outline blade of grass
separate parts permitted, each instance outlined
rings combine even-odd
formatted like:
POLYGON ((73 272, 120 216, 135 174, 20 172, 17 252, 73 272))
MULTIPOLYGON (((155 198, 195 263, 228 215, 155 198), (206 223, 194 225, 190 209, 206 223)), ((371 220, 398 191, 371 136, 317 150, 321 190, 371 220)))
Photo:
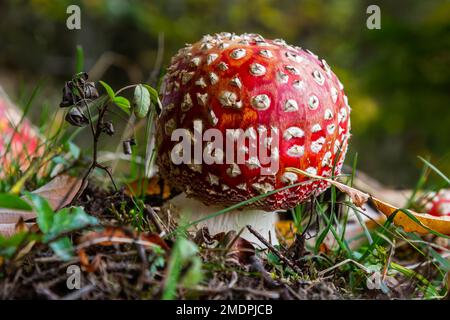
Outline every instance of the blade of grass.
MULTIPOLYGON (((358 221, 358 222, 361 226, 363 230, 363 232, 369 243, 370 244, 374 243, 373 242, 373 240, 369 230, 367 227, 366 223, 363 220, 361 214, 361 210, 352 203, 351 202, 347 202, 346 205, 348 209, 352 208, 358 221)), ((344 232, 344 236, 345 238, 345 234, 344 232)))
POLYGON ((446 185, 450 185, 450 178, 449 178, 436 167, 428 161, 420 156, 417 157, 423 162, 438 175, 448 184, 446 185))
POLYGON ((326 223, 330 224, 330 225, 329 231, 331 231, 341 250, 345 251, 348 258, 350 259, 354 259, 352 250, 351 250, 346 241, 346 240, 342 241, 332 224, 331 225, 330 223, 331 219, 328 218, 323 210, 321 205, 320 204, 317 200, 315 200, 316 208, 318 209, 317 211, 324 219, 326 223))
MULTIPOLYGON (((325 239, 331 228, 333 223, 333 216, 335 215, 334 210, 334 205, 336 198, 336 189, 333 185, 331 188, 331 211, 330 209, 331 215, 329 219, 324 214, 323 217, 327 220, 326 224, 327 223, 326 227, 321 232, 315 243, 314 252, 317 254, 319 251, 320 247, 325 239)), ((325 210, 324 211, 320 205, 320 211, 322 214, 325 210)), ((319 202, 317 201, 316 201, 318 206, 319 206, 319 202)))
MULTIPOLYGON (((368 257, 368 256, 372 254, 374 249, 379 243, 382 238, 378 236, 373 242, 374 243, 370 244, 363 254, 359 260, 358 258, 358 262, 363 263, 365 262, 368 257)), ((384 235, 387 230, 388 230, 390 225, 392 224, 394 219, 394 215, 391 215, 385 222, 380 232, 380 234, 384 235)))
MULTIPOLYGON (((231 211, 255 202, 284 190, 299 186, 305 182, 300 182, 295 184, 290 185, 274 190, 264 194, 259 195, 247 200, 242 201, 227 208, 225 208, 209 215, 202 218, 189 223, 178 227, 178 229, 186 230, 190 227, 207 220, 224 214, 231 211)), ((167 235, 168 237, 174 233, 172 232, 167 235)))
MULTIPOLYGON (((341 240, 344 240, 345 236, 346 229, 349 215, 349 211, 350 209, 348 206, 345 211, 344 219, 343 220, 342 229, 341 240)), ((358 157, 358 153, 355 153, 355 158, 354 156, 352 167, 352 171, 349 184, 351 188, 353 185, 354 178, 355 176, 357 163, 358 157)))
POLYGON ((436 289, 425 277, 418 273, 414 271, 400 265, 394 262, 391 262, 390 265, 391 268, 401 273, 407 277, 417 279, 425 288, 425 292, 428 289, 432 291, 430 292, 435 296, 431 298, 442 298, 442 296, 438 293, 436 289))
POLYGON ((408 208, 412 207, 411 206, 414 202, 414 200, 419 190, 421 190, 425 184, 427 180, 427 177, 429 172, 429 168, 425 162, 424 165, 422 169, 421 174, 416 184, 410 197, 407 202, 406 207, 408 208))

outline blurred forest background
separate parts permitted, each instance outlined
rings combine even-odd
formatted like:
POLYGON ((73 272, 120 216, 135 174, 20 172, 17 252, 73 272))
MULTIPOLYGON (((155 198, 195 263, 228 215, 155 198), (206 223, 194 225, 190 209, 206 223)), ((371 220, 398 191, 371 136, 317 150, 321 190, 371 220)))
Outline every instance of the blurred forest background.
POLYGON ((344 84, 352 109, 352 142, 346 163, 351 164, 354 153, 358 152, 358 167, 384 183, 398 187, 412 187, 419 175, 422 164, 416 155, 427 157, 446 174, 450 174, 450 1, 399 0, 395 1, 325 0, 150 0, 89 0, 83 1, 67 0, 0 0, 0 84, 6 88, 13 100, 20 102, 38 83, 42 84, 41 94, 33 105, 31 117, 37 122, 49 120, 41 108, 54 112, 58 107, 63 84, 74 72, 76 46, 81 44, 85 52, 85 66, 95 80, 103 79, 117 88, 133 83, 147 81, 154 85, 159 77, 159 67, 167 65, 171 56, 186 43, 196 42, 203 35, 224 31, 240 33, 249 32, 259 33, 268 38, 283 38, 289 43, 307 48, 325 59, 344 84), (70 31, 66 27, 66 7, 71 4, 81 5, 82 29, 70 31), (367 8, 372 3, 381 7, 381 30, 366 29, 367 8))

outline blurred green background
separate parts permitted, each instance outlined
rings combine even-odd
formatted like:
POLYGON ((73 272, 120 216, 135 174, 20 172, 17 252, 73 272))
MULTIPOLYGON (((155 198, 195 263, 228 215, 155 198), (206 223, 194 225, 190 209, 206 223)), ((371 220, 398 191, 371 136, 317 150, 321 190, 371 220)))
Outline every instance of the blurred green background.
MULTIPOLYGON (((268 38, 283 38, 289 43, 307 48, 325 59, 343 83, 353 109, 352 116, 353 137, 347 163, 351 163, 354 154, 358 151, 358 167, 384 183, 398 187, 411 187, 418 178, 422 164, 416 156, 430 157, 431 161, 448 175, 450 170, 450 1, 416 1, 298 0, 172 0, 146 1, 103 0, 75 1, 33 0, 29 1, 1 0, 0 5, 0 83, 7 88, 13 99, 19 96, 22 89, 32 87, 41 80, 45 80, 45 94, 39 98, 51 109, 57 110, 63 82, 74 73, 75 48, 78 43, 85 49, 85 65, 95 79, 102 78, 117 88, 132 83, 146 81, 155 84, 159 75, 159 67, 167 64, 171 56, 186 43, 196 42, 202 35, 225 31, 240 33, 249 32, 259 33, 268 38), (66 28, 66 7, 71 4, 80 4, 82 16, 82 29, 71 31, 66 28), (366 28, 367 8, 372 3, 381 7, 381 30, 370 30, 366 28)), ((33 110, 34 117, 39 117, 39 110, 33 110)))

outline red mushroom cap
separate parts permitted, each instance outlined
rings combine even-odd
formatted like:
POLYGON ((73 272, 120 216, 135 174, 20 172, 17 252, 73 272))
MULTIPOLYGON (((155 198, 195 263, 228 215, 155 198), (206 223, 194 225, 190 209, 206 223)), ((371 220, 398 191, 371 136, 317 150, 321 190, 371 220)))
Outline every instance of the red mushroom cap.
MULTIPOLYGON (((162 174, 186 192, 208 204, 230 205, 291 184, 305 182, 300 185, 282 191, 261 200, 250 206, 266 210, 273 210, 290 208, 310 197, 324 191, 329 185, 323 181, 312 181, 308 178, 286 171, 285 167, 293 167, 325 177, 331 177, 333 165, 337 176, 340 172, 347 148, 350 128, 350 108, 341 83, 325 62, 309 51, 288 45, 282 40, 267 40, 259 35, 251 34, 236 35, 228 33, 222 33, 214 36, 205 35, 201 41, 183 48, 173 57, 161 89, 163 109, 158 123, 157 140, 159 147, 158 163, 162 174), (171 154, 178 141, 171 141, 171 135, 174 129, 183 128, 193 132, 193 121, 201 121, 204 131, 210 128, 218 129, 223 135, 225 149, 227 129, 242 129, 251 136, 256 134, 260 139, 266 131, 265 145, 270 144, 270 158, 279 164, 278 170, 269 174, 262 174, 260 158, 248 155, 249 143, 233 150, 237 153, 245 152, 245 163, 231 163, 225 158, 222 163, 206 164, 185 164, 175 165, 171 159, 171 154)), ((208 148, 208 144, 204 142, 201 148, 208 148)))
POLYGON ((439 191, 432 199, 430 204, 428 207, 428 213, 435 216, 450 216, 450 189, 446 189, 439 191))
POLYGON ((14 165, 23 170, 27 168, 32 158, 40 155, 39 149, 40 139, 37 131, 30 123, 27 119, 20 121, 22 115, 18 108, 10 102, 3 90, 0 87, 0 165, 2 169, 0 169, 0 177, 4 176, 12 167, 14 165), (20 127, 16 128, 20 122, 21 122, 20 127))

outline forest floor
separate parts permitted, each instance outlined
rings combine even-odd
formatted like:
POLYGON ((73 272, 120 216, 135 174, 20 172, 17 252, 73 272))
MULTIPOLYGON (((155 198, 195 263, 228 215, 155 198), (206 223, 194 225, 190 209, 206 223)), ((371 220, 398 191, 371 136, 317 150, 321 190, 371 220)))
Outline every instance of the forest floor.
POLYGON ((103 228, 75 230, 66 234, 77 245, 75 254, 70 259, 62 259, 46 244, 38 243, 21 249, 23 258, 3 263, 0 281, 0 299, 32 299, 36 298, 55 299, 226 299, 393 299, 424 298, 427 294, 423 279, 414 275, 419 274, 428 279, 436 276, 436 270, 431 267, 427 257, 412 253, 412 249, 406 247, 398 251, 392 261, 402 264, 401 257, 408 257, 408 264, 417 263, 414 274, 409 276, 381 269, 381 285, 377 287, 377 273, 366 273, 369 268, 346 262, 344 253, 328 250, 324 245, 318 253, 313 253, 305 244, 306 233, 294 235, 290 242, 282 238, 279 246, 271 246, 263 250, 256 250, 253 245, 232 232, 213 236, 205 228, 193 233, 187 233, 182 238, 175 236, 176 223, 169 210, 162 209, 163 197, 154 195, 147 198, 143 217, 139 217, 128 214, 134 208, 133 199, 123 189, 115 193, 88 186, 76 204, 84 207, 86 212, 99 220, 103 228), (80 285, 74 290, 70 286, 69 266, 81 267, 80 285), (142 233, 135 233, 137 225, 142 233))

